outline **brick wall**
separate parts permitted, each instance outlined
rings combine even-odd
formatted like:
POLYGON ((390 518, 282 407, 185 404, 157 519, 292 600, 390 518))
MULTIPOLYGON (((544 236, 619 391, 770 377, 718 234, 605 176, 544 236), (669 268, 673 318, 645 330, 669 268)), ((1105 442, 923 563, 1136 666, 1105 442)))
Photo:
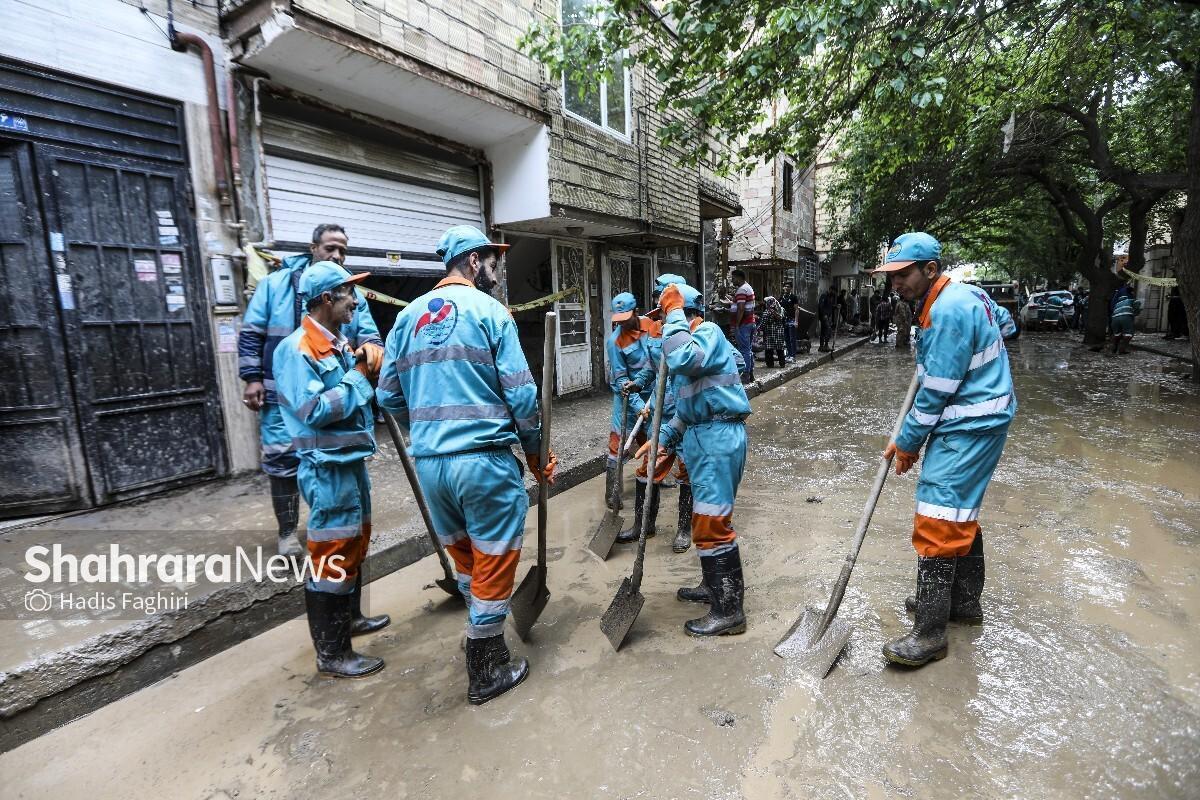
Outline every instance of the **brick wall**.
POLYGON ((561 86, 550 85, 545 68, 518 50, 517 41, 535 19, 557 21, 559 0, 293 0, 294 7, 520 102, 548 111, 551 117, 550 199, 552 203, 643 222, 696 238, 699 233, 698 170, 677 166, 678 152, 663 149, 655 132, 666 120, 654 107, 661 95, 661 86, 639 66, 630 70, 631 130, 626 140, 563 113, 561 86))

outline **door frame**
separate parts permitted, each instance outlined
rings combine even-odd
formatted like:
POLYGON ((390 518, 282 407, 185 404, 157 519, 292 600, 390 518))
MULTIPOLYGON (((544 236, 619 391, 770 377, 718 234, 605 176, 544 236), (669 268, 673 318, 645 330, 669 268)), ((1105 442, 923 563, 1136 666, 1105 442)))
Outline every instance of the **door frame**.
MULTIPOLYGON (((70 347, 70 341, 82 342, 83 322, 78 304, 73 310, 59 309, 75 402, 74 408, 95 506, 102 505, 169 489, 194 482, 199 476, 221 477, 228 473, 224 419, 220 403, 206 281, 206 265, 201 258, 190 200, 190 170, 187 163, 164 162, 138 156, 86 150, 82 148, 33 141, 32 146, 46 232, 63 230, 63 218, 54 187, 48 180, 54 159, 61 156, 112 169, 133 169, 175 180, 176 220, 186 219, 188 224, 179 224, 180 250, 184 251, 192 267, 183 274, 194 328, 196 370, 203 384, 203 402, 213 460, 211 469, 195 470, 164 480, 149 481, 122 488, 108 487, 102 467, 106 460, 99 442, 91 440, 83 431, 97 424, 98 413, 92 404, 83 402, 78 381, 86 374, 87 362, 80 346, 70 347)), ((68 247, 64 253, 77 297, 79 287, 75 280, 68 247)), ((166 401, 161 404, 168 407, 182 403, 166 401)), ((152 402, 163 399, 152 395, 145 398, 152 402)))
POLYGON ((552 291, 556 293, 563 290, 558 254, 560 246, 578 249, 583 253, 583 285, 579 287, 581 295, 576 301, 567 302, 558 299, 553 306, 556 313, 555 338, 555 356, 556 360, 555 381, 555 394, 562 395, 592 389, 591 322, 591 312, 589 308, 587 264, 588 260, 588 242, 563 239, 551 239, 551 257, 552 291), (562 344, 561 325, 561 312, 563 310, 582 311, 584 316, 584 341, 582 345, 572 345, 565 351, 562 344), (579 385, 564 388, 563 377, 564 371, 560 368, 564 360, 564 355, 573 356, 580 352, 587 365, 586 381, 579 385))
MULTIPOLYGON (((22 502, 18 505, 0 507, 0 518, 67 511, 90 507, 96 503, 81 432, 73 377, 66 340, 62 299, 58 286, 56 263, 48 237, 47 220, 34 143, 29 140, 0 136, 0 149, 13 149, 18 165, 26 171, 17 175, 26 203, 26 230, 30 243, 30 266, 41 272, 43 292, 37 292, 44 329, 53 352, 41 355, 49 361, 57 356, 62 360, 45 366, 53 375, 61 411, 71 482, 74 490, 72 496, 22 502)), ((43 404, 26 408, 30 418, 3 423, 6 427, 51 420, 35 416, 52 408, 43 404)))

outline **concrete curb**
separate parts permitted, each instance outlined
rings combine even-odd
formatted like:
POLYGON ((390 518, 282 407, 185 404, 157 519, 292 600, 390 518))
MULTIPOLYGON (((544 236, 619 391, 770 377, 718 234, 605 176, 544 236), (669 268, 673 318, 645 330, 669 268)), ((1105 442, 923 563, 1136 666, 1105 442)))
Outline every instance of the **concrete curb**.
POLYGON ((1134 343, 1130 343, 1131 349, 1144 351, 1183 362, 1189 365, 1193 363, 1192 359, 1187 356, 1182 356, 1164 349, 1157 348, 1157 347, 1134 343))
MULTIPOLYGON (((72 647, 31 660, 14 670, 0 673, 0 754, 28 741, 304 613, 304 601, 302 585, 246 582, 222 588, 190 604, 186 610, 167 612, 85 640, 72 647)), ((368 582, 414 563, 434 552, 427 535, 421 531, 369 556, 365 572, 368 582)), ((752 399, 865 344, 865 336, 817 358, 790 366, 745 386, 752 399)), ((559 474, 550 496, 569 490, 603 473, 607 456, 601 454, 573 465, 559 474)), ((529 503, 537 503, 536 487, 529 488, 529 503)))

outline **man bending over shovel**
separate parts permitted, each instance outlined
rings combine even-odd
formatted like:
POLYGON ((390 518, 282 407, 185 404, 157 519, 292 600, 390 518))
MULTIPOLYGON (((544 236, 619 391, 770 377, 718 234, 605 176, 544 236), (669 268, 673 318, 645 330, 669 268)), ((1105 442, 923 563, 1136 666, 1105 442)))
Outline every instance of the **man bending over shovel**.
POLYGON ((717 325, 703 320, 702 298, 697 290, 685 284, 668 284, 662 291, 659 304, 665 314, 662 351, 667 360, 671 384, 676 400, 674 417, 662 424, 659 435, 662 459, 682 444, 693 493, 692 535, 701 563, 703 577, 699 586, 681 588, 677 594, 680 601, 710 604, 707 615, 684 623, 686 632, 694 636, 712 636, 743 633, 746 625, 743 609, 744 585, 737 535, 732 526, 733 506, 745 465, 747 442, 744 421, 752 411, 741 381, 733 348, 717 325))
POLYGON ((917 505, 912 540, 918 555, 917 594, 905 601, 916 620, 910 633, 886 644, 882 649, 889 662, 918 667, 947 654, 946 622, 982 623, 980 599, 984 583, 983 541, 978 518, 984 494, 999 460, 1017 405, 996 304, 982 289, 954 282, 941 272, 940 243, 927 233, 913 232, 898 236, 879 271, 886 273, 903 299, 917 301, 916 357, 921 384, 896 441, 889 443, 884 457, 894 455, 897 475, 906 473, 916 462, 922 445, 927 449, 916 492, 917 505))
POLYGON ((492 297, 499 255, 509 246, 492 242, 472 226, 453 226, 444 233, 436 251, 446 264, 446 277, 400 312, 387 339, 383 367, 376 395, 379 404, 410 429, 412 454, 438 538, 455 562, 461 590, 469 608, 466 648, 469 703, 482 704, 523 682, 530 668, 526 659, 512 660, 503 631, 520 554, 528 499, 511 447, 520 443, 530 469, 552 481, 556 460, 552 452, 546 465, 540 465, 541 426, 535 381, 520 346, 516 326, 509 311, 492 297))

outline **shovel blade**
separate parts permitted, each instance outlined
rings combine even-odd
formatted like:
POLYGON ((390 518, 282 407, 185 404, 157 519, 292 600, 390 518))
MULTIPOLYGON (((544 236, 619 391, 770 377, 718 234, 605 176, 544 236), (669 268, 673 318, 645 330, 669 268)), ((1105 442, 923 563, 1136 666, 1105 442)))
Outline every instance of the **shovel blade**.
POLYGON ((600 626, 614 650, 618 650, 631 629, 645 602, 644 597, 639 591, 634 589, 630 578, 625 577, 611 604, 601 617, 600 626))
POLYGON ((775 654, 799 664, 801 668, 818 678, 824 680, 851 637, 854 629, 849 624, 834 618, 821 636, 816 635, 824 613, 821 609, 809 607, 783 637, 774 649, 775 654))
POLYGON ((588 549, 602 560, 606 560, 610 553, 616 538, 624 526, 624 520, 616 511, 608 510, 597 527, 588 545, 588 549))
POLYGON ((545 585, 545 578, 539 567, 534 566, 529 571, 510 599, 510 612, 515 630, 523 641, 527 640, 530 631, 547 604, 550 594, 545 585))
POLYGON ((450 596, 458 598, 460 601, 464 599, 456 581, 450 578, 441 578, 435 580, 435 584, 450 596))

